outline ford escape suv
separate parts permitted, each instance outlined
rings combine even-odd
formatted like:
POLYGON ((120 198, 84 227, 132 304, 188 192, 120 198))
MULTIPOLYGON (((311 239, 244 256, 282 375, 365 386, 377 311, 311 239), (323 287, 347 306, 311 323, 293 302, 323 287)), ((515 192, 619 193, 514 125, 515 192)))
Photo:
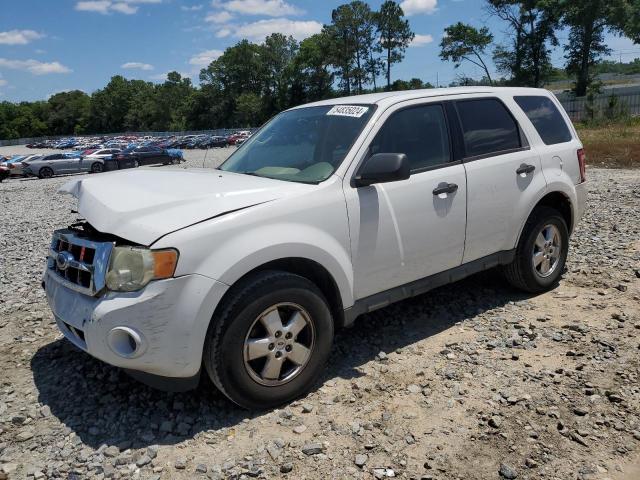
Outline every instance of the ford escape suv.
POLYGON ((391 92, 322 101, 290 109, 275 116, 216 169, 171 170, 139 169, 74 179, 60 190, 77 198, 80 223, 54 232, 43 280, 49 304, 62 334, 80 349, 153 385, 186 389, 196 384, 202 370, 228 398, 245 408, 270 408, 302 395, 316 383, 330 352, 335 329, 352 323, 361 314, 498 265, 513 285, 528 292, 542 292, 555 286, 565 266, 570 235, 585 205, 585 154, 573 126, 555 97, 545 90, 479 87, 391 92))

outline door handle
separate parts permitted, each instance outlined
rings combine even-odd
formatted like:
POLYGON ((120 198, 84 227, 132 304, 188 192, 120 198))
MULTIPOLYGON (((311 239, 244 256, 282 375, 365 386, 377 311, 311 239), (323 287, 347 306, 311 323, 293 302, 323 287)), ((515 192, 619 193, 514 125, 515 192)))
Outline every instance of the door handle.
POLYGON ((437 196, 443 194, 449 194, 453 193, 458 190, 458 185, 456 184, 451 183, 447 183, 442 185, 435 188, 432 193, 437 196))
POLYGON ((526 175, 533 172, 534 171, 536 167, 533 165, 527 164, 523 164, 516 170, 516 174, 521 175, 526 175))

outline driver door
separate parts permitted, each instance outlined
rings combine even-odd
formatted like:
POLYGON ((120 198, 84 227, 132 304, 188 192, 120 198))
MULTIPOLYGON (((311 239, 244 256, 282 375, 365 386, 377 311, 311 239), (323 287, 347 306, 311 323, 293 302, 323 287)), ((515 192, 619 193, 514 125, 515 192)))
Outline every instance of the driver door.
POLYGON ((350 223, 355 298, 360 299, 459 266, 462 262, 464 250, 466 221, 466 176, 464 167, 454 154, 445 107, 442 103, 426 103, 422 100, 403 104, 388 111, 378 123, 382 125, 377 132, 373 131, 365 157, 378 153, 403 153, 407 155, 411 168, 411 177, 405 180, 355 188, 348 177, 345 181, 345 192, 350 223))

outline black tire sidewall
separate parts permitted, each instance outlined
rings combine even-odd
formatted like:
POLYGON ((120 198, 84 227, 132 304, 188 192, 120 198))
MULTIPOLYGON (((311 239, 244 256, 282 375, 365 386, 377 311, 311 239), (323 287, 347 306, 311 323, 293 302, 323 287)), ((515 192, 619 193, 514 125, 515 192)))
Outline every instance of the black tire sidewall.
POLYGON ((568 228, 560 213, 553 209, 545 208, 537 212, 535 218, 527 232, 525 240, 519 253, 521 256, 521 267, 526 281, 533 289, 541 291, 546 291, 558 282, 563 272, 568 254, 569 238, 568 228), (562 244, 559 262, 554 272, 549 277, 542 277, 536 273, 531 260, 534 244, 537 236, 544 226, 550 224, 556 226, 560 232, 562 244))
POLYGON ((102 164, 98 162, 94 162, 91 166, 91 172, 94 173, 101 173, 104 169, 102 164))
POLYGON ((39 172, 39 177, 42 179, 49 178, 53 177, 53 170, 49 167, 42 167, 39 172), (50 172, 50 174, 45 175, 43 172, 50 172))
POLYGON ((328 305, 320 291, 306 279, 292 275, 288 275, 266 285, 237 303, 241 307, 234 310, 220 333, 217 337, 210 336, 209 341, 218 342, 217 348, 207 349, 211 352, 217 352, 216 358, 210 358, 211 363, 206 368, 216 368, 217 376, 225 394, 235 402, 246 408, 259 410, 273 407, 294 399, 306 392, 316 383, 330 354, 333 340, 333 323, 328 305), (268 308, 275 304, 284 302, 296 303, 308 311, 315 328, 315 342, 310 360, 301 372, 288 383, 278 386, 267 386, 257 383, 247 372, 243 359, 244 341, 249 329, 257 317, 268 308))

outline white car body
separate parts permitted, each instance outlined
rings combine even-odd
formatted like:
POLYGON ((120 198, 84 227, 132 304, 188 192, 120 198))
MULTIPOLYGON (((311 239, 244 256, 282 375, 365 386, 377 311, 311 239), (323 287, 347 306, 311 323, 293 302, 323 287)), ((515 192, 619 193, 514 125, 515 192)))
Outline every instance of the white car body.
MULTIPOLYGON (((342 313, 335 323, 350 324, 358 315, 478 271, 512 260, 521 232, 535 206, 550 195, 560 195, 570 208, 570 231, 583 213, 586 193, 575 152, 583 147, 571 126, 572 141, 547 147, 525 114, 514 101, 514 95, 545 95, 559 105, 554 96, 542 90, 477 87, 396 92, 322 101, 313 105, 374 104, 378 106, 340 165, 328 179, 317 184, 304 184, 214 170, 197 169, 181 170, 139 169, 71 180, 62 190, 78 198, 78 211, 96 230, 154 249, 173 248, 180 253, 173 279, 153 281, 138 292, 123 293, 103 290, 96 294, 81 294, 47 267, 44 282, 49 302, 64 336, 88 353, 112 365, 164 377, 188 378, 198 374, 202 362, 203 344, 212 314, 227 291, 242 277, 268 263, 297 258, 323 268, 331 278, 337 293, 334 303, 342 313), (528 148, 476 161, 464 161, 413 175, 406 180, 356 189, 352 181, 373 137, 391 114, 405 107, 448 99, 485 98, 497 98, 507 106, 528 139, 528 148), (138 347, 134 355, 120 356, 111 345, 114 329, 124 329, 132 335, 138 347), (455 183, 459 187, 455 195, 433 195, 432 190, 443 182, 455 183), (531 174, 517 176, 514 171, 524 164, 536 166, 531 174)), ((565 123, 572 125, 560 106, 565 123)))

